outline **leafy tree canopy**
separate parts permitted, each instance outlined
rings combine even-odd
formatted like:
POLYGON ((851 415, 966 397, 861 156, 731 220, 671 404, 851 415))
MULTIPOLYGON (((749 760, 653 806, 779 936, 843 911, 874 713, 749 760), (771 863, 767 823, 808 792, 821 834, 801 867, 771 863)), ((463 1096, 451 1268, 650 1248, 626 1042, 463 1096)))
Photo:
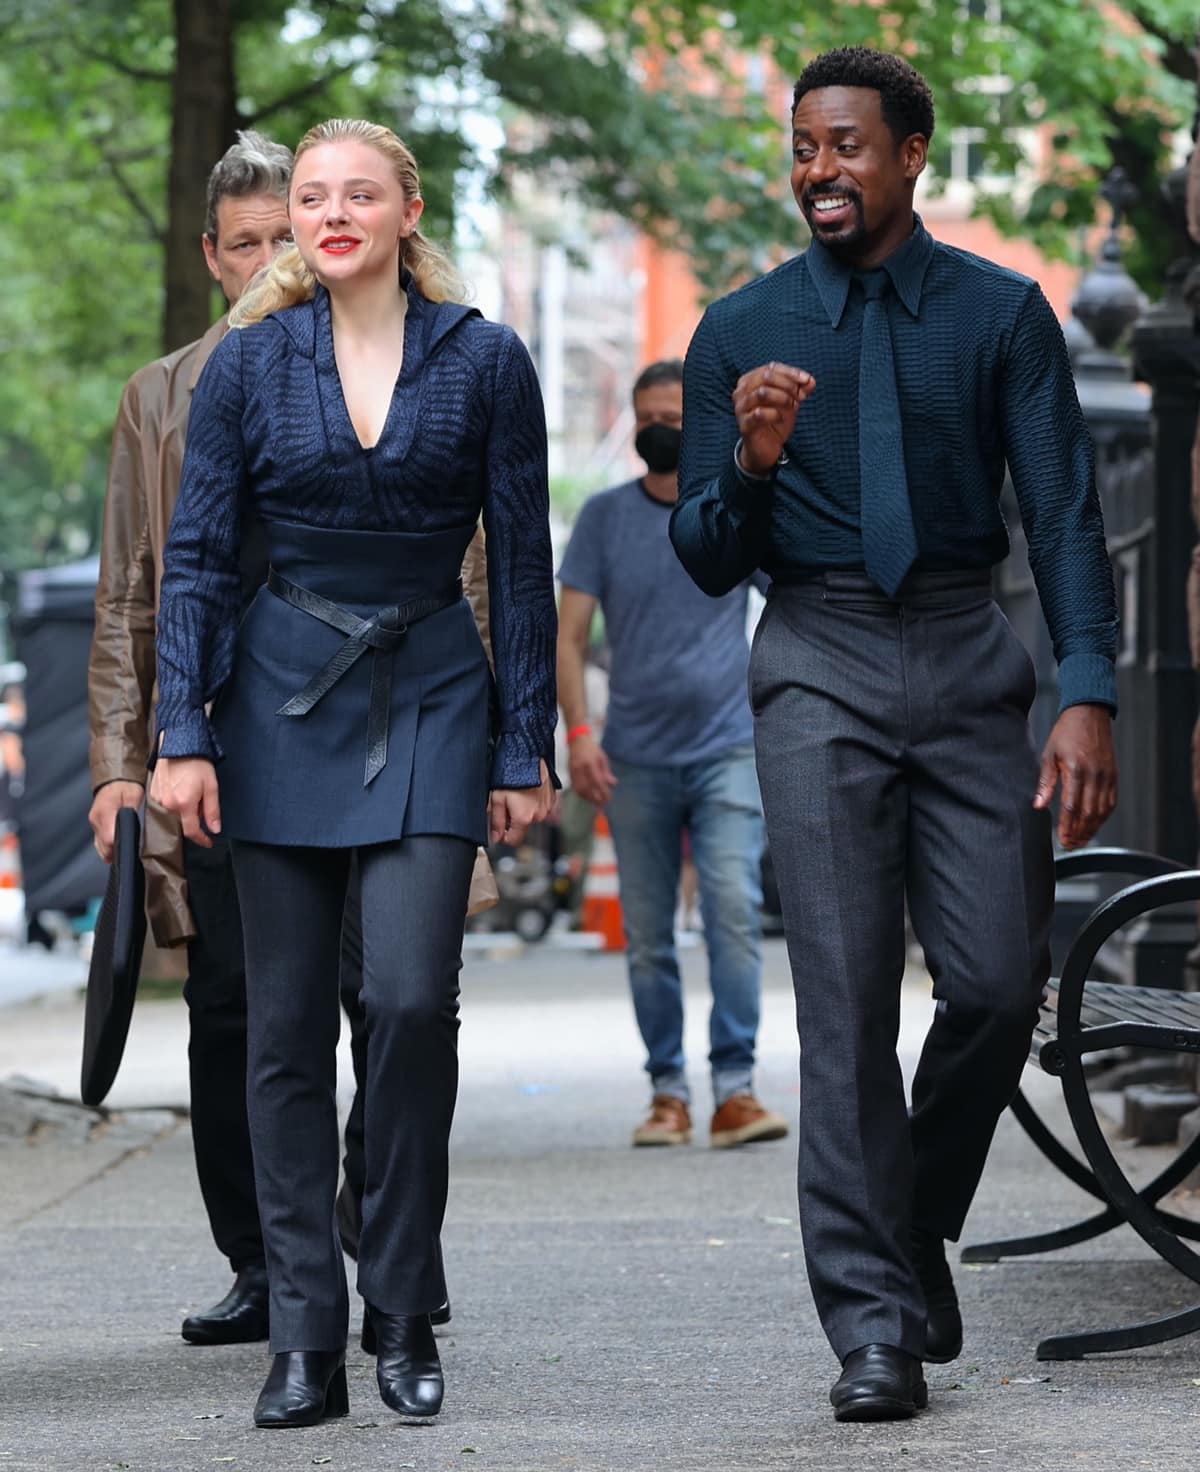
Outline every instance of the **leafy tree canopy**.
POLYGON ((288 142, 325 115, 366 115, 395 125, 421 161, 431 233, 448 238, 465 188, 505 200, 523 176, 633 221, 690 254, 704 287, 717 292, 800 242, 800 228, 787 191, 786 103, 755 58, 769 57, 784 84, 819 50, 855 42, 903 50, 935 87, 941 136, 961 126, 979 129, 989 173, 1018 175, 1033 132, 1050 129, 1050 167, 1018 192, 983 195, 979 206, 1054 254, 1071 250, 1079 228, 1093 221, 1097 182, 1115 161, 1142 187, 1131 266, 1153 292, 1180 236, 1155 182, 1194 104, 1191 0, 888 0, 791 7, 764 0, 293 0, 0 0, 0 107, 7 145, 0 155, 0 336, 8 372, 0 376, 0 560, 12 562, 70 550, 72 525, 85 540, 96 528, 110 426, 124 377, 168 345, 198 334, 215 303, 205 294, 197 241, 209 154, 195 145, 199 124, 224 146, 237 126, 252 124, 288 142), (510 124, 499 149, 480 141, 483 116, 510 124))
POLYGON ((1014 191, 980 194, 977 207, 1010 232, 1025 235, 1051 256, 1071 253, 1080 228, 1094 223, 1097 186, 1113 165, 1122 165, 1142 194, 1131 215, 1136 230, 1128 265, 1152 295, 1161 292, 1163 267, 1180 249, 1179 221, 1159 187, 1180 132, 1190 127, 1196 103, 1196 63, 1193 52, 1200 15, 1194 0, 879 0, 840 0, 836 5, 781 7, 773 0, 735 0, 725 5, 699 0, 668 0, 652 7, 654 29, 665 44, 767 51, 785 77, 795 77, 812 56, 835 46, 864 45, 901 52, 921 70, 934 89, 941 139, 957 128, 976 129, 985 173, 1019 180, 1014 191), (1036 179, 1026 170, 1033 138, 1048 131, 1051 146, 1036 179))
MULTIPOLYGON (((198 175, 179 184, 169 166, 179 108, 195 104, 196 76, 180 77, 175 36, 186 21, 205 32, 212 84, 199 88, 203 107, 229 116, 222 138, 249 124, 291 143, 314 121, 330 115, 364 115, 390 123, 409 141, 421 164, 430 233, 445 238, 455 230, 455 200, 466 181, 502 198, 522 172, 645 226, 691 251, 715 285, 729 269, 750 270, 765 259, 762 247, 792 225, 780 206, 762 202, 761 184, 778 148, 759 116, 748 126, 741 108, 719 109, 683 88, 645 88, 635 51, 642 37, 620 6, 485 0, 88 0, 0 0, 0 104, 7 145, 0 160, 1 337, 15 370, 0 377, 0 438, 56 481, 87 486, 72 503, 94 531, 109 434, 121 383, 141 363, 203 330, 216 304, 202 285, 197 314, 164 345, 161 334, 166 298, 206 281, 198 247, 207 156, 198 175), (508 148, 481 150, 479 118, 498 115, 520 123, 508 148), (175 205, 191 212, 180 248, 168 234, 175 205), (718 189, 735 207, 713 209, 718 189), (224 105, 223 46, 230 83, 224 105)), ((10 478, 8 518, 26 517, 28 555, 38 555, 67 514, 61 501, 41 518, 10 478)))

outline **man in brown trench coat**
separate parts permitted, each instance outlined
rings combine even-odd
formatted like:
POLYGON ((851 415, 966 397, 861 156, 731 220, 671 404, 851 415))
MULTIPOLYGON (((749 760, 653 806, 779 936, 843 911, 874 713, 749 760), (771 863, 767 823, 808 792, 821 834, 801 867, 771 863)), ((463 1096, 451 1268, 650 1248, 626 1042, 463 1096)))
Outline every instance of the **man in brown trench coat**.
MULTIPOLYGON (((241 1342, 268 1338, 266 1277, 246 1113, 245 981, 240 918, 227 844, 218 840, 211 851, 184 843, 178 820, 147 799, 146 782, 152 714, 156 700, 155 629, 164 548, 178 492, 192 391, 228 325, 223 317, 201 339, 140 369, 125 386, 115 426, 105 509, 95 633, 89 669, 90 766, 95 796, 90 819, 100 857, 111 860, 116 814, 122 806, 145 807, 143 850, 149 919, 159 946, 187 944, 192 1126, 199 1182, 216 1244, 234 1270, 236 1283, 220 1303, 183 1321, 183 1338, 201 1344, 241 1342)), ((202 240, 206 263, 231 306, 291 233, 286 205, 292 160, 289 150, 249 131, 220 159, 209 179, 206 230, 202 240)), ((361 946, 352 897, 346 917, 340 990, 351 1024, 356 1078, 365 1067, 366 1037, 361 1005, 361 946)), ((358 1096, 347 1127, 346 1184, 339 1199, 339 1220, 348 1250, 355 1250, 362 1185, 362 1115, 358 1096)), ((476 534, 463 565, 464 585, 489 655, 486 568, 481 532, 476 534)), ((253 526, 243 532, 243 590, 248 597, 266 577, 265 556, 253 526)), ((472 912, 496 901, 494 881, 481 850, 471 891, 472 912)))

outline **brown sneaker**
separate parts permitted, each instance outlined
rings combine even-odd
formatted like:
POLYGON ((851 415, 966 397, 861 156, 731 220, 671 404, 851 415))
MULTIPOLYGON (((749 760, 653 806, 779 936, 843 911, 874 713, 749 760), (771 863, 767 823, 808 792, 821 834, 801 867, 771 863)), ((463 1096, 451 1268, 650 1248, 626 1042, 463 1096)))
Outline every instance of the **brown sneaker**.
POLYGON ((689 1144, 692 1140, 692 1128, 688 1105, 682 1100, 674 1096, 658 1094, 653 1097, 650 1112, 646 1119, 633 1133, 632 1142, 634 1146, 667 1146, 689 1144))
POLYGON ((752 1093, 733 1094, 715 1113, 711 1123, 711 1144, 713 1148, 729 1148, 752 1142, 780 1139, 788 1135, 788 1125, 783 1117, 764 1108, 752 1093))

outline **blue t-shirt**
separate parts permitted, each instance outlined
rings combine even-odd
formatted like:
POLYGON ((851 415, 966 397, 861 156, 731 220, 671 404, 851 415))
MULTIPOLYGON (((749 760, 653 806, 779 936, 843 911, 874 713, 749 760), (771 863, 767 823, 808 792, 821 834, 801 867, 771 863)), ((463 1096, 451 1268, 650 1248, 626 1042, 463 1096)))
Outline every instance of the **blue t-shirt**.
POLYGON ((746 635, 748 582, 717 599, 703 594, 680 563, 667 534, 672 506, 655 500, 637 480, 597 494, 585 503, 573 530, 559 573, 563 585, 597 598, 604 613, 611 652, 609 696, 603 741, 605 751, 619 760, 648 765, 680 765, 709 759, 735 746, 751 744, 754 735, 747 689, 749 647, 746 635))

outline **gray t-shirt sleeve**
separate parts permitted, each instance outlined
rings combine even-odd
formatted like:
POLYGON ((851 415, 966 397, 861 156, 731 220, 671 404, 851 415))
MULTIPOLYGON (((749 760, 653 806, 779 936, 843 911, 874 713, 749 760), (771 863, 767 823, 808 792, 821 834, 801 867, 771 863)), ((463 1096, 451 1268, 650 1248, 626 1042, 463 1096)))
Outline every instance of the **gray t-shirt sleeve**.
POLYGON ((603 514, 602 497, 592 497, 583 506, 574 527, 560 566, 559 579, 563 585, 603 601, 606 589, 607 548, 605 542, 606 519, 603 514))

